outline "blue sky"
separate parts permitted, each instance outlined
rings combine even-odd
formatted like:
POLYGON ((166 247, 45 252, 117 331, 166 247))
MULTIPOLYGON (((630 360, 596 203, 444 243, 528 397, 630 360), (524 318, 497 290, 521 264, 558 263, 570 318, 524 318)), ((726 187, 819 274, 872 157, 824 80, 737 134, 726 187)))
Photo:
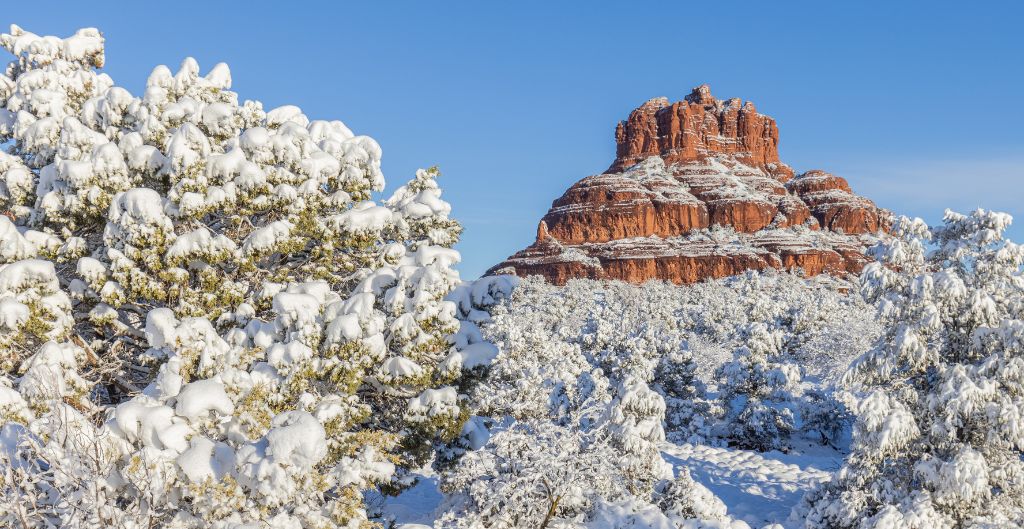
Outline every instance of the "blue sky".
POLYGON ((107 39, 107 72, 121 85, 139 95, 152 66, 168 63, 174 70, 185 56, 194 56, 204 71, 221 61, 229 63, 239 96, 263 101, 266 108, 295 103, 314 119, 343 119, 355 132, 374 136, 384 148, 384 167, 390 189, 405 181, 417 167, 440 165, 445 192, 464 228, 462 276, 471 278, 533 240, 537 222, 555 198, 577 179, 604 170, 614 157, 613 126, 638 104, 657 95, 679 100, 698 84, 709 83, 716 96, 746 98, 780 123, 782 159, 799 171, 818 167, 848 178, 854 190, 895 211, 938 222, 945 206, 965 210, 981 206, 1011 212, 1018 220, 1010 236, 1024 242, 1024 39, 1019 31, 1024 9, 1019 2, 463 2, 246 2, 237 6, 218 1, 94 2, 21 2, 5 6, 3 24, 16 23, 35 33, 65 35, 82 26, 100 27, 107 39))

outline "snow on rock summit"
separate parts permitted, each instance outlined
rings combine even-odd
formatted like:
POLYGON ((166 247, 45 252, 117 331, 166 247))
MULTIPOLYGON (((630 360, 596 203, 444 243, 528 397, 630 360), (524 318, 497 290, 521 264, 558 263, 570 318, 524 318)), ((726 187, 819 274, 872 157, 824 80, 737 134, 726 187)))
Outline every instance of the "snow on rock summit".
POLYGON ((559 285, 572 278, 617 279, 638 283, 657 278, 679 284, 732 275, 748 270, 802 268, 807 275, 858 273, 868 260, 864 251, 888 230, 892 214, 853 192, 845 179, 816 169, 799 175, 778 159, 779 131, 773 118, 758 113, 750 101, 716 99, 705 84, 677 103, 658 97, 643 104, 616 127, 617 158, 605 173, 582 178, 557 199, 539 224, 536 242, 491 269, 488 273, 513 273, 520 276, 540 275, 559 285))

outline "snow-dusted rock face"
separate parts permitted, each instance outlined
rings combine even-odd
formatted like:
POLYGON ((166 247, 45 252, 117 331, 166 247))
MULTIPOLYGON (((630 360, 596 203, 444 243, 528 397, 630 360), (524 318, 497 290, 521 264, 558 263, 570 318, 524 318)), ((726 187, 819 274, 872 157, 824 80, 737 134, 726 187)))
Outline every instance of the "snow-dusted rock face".
POLYGON ((681 284, 733 275, 748 270, 801 268, 807 274, 859 272, 867 261, 863 252, 888 228, 890 214, 867 199, 854 194, 845 179, 817 170, 798 175, 778 158, 778 129, 773 119, 756 112, 752 103, 714 98, 705 84, 678 103, 670 104, 666 98, 652 99, 631 113, 616 129, 617 157, 606 173, 585 177, 559 197, 539 223, 537 241, 489 271, 541 276, 560 284, 574 277, 623 280, 638 283, 656 278, 681 284))

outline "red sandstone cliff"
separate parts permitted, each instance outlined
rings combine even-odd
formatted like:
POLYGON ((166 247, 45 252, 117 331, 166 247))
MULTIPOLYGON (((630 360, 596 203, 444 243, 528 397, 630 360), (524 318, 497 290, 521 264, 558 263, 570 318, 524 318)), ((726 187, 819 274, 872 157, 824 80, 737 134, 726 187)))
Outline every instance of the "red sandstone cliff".
POLYGON ((867 261, 863 251, 887 226, 890 214, 852 192, 845 179, 818 170, 797 175, 778 158, 779 131, 773 118, 757 113, 752 103, 714 98, 705 84, 679 102, 671 104, 666 98, 652 99, 634 111, 616 128, 617 156, 607 173, 586 177, 570 187, 541 220, 536 242, 493 268, 489 273, 539 274, 560 285, 571 278, 619 279, 637 283, 657 279, 686 283, 767 268, 803 269, 807 274, 859 272, 867 261))
POLYGON ((714 98, 708 85, 695 88, 683 101, 670 104, 667 98, 658 98, 650 100, 632 112, 626 121, 620 122, 616 129, 617 157, 608 172, 621 171, 650 156, 660 156, 668 163, 693 161, 717 154, 730 156, 748 166, 760 169, 782 181, 788 180, 793 174, 790 168, 780 162, 777 149, 779 140, 778 128, 772 118, 758 113, 752 103, 735 98, 725 101, 714 98))

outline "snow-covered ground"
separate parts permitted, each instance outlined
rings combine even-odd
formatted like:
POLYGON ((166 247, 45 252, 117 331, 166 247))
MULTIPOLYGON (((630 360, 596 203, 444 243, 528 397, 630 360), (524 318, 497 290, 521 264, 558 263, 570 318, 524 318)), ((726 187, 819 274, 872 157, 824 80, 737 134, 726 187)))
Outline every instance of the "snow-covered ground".
POLYGON ((398 526, 405 524, 417 524, 429 526, 437 515, 437 511, 444 497, 439 488, 439 478, 427 468, 421 473, 416 475, 417 483, 397 496, 382 496, 373 491, 367 495, 367 503, 371 508, 375 507, 380 509, 382 519, 391 521, 398 526))
POLYGON ((757 528, 776 522, 786 527, 799 527, 795 524, 786 524, 791 510, 800 500, 803 494, 820 483, 829 479, 842 462, 842 454, 832 450, 807 446, 808 452, 803 454, 785 454, 775 451, 762 453, 746 450, 687 444, 664 444, 662 454, 676 469, 683 467, 688 468, 693 479, 709 489, 725 502, 731 515, 757 528))
MULTIPOLYGON (((773 524, 779 524, 788 529, 800 527, 800 521, 789 519, 792 508, 797 505, 804 494, 820 483, 829 480, 842 463, 843 454, 831 449, 808 443, 787 454, 776 451, 764 452, 703 445, 664 443, 662 447, 662 455, 673 467, 675 474, 685 467, 690 473, 692 478, 709 489, 725 502, 731 515, 746 522, 753 528, 761 528, 773 524)), ((370 504, 380 508, 385 520, 391 520, 397 526, 408 525, 402 529, 413 529, 415 525, 430 526, 444 500, 436 473, 426 470, 417 476, 417 484, 395 497, 373 495, 369 498, 370 504)))

